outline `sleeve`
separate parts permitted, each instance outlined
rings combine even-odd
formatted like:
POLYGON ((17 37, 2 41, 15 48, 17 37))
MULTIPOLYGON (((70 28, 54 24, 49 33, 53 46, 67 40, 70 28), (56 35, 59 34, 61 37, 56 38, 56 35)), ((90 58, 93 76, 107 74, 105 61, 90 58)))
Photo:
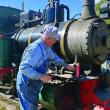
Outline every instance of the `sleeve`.
POLYGON ((41 74, 42 73, 37 72, 35 69, 35 68, 39 63, 40 60, 42 60, 42 54, 40 53, 42 53, 39 47, 35 48, 30 49, 32 48, 27 48, 24 52, 22 57, 21 62, 19 69, 20 70, 22 70, 24 75, 31 79, 36 80, 38 80, 41 74))
POLYGON ((49 49, 49 57, 50 61, 58 65, 60 65, 66 67, 67 67, 68 64, 56 54, 51 50, 53 49, 49 49))

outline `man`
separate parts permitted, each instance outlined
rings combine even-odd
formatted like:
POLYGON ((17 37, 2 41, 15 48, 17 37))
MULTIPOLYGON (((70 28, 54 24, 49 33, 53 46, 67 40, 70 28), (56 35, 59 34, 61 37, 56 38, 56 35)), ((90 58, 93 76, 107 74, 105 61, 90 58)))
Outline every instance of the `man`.
POLYGON ((73 66, 70 64, 66 64, 63 59, 61 59, 52 51, 50 47, 58 41, 60 40, 60 36, 58 35, 58 31, 56 27, 50 26, 46 26, 42 35, 41 39, 37 40, 29 45, 25 50, 22 56, 21 62, 20 64, 18 73, 17 78, 17 89, 20 106, 20 109, 23 110, 36 110, 37 105, 39 97, 39 93, 41 88, 43 84, 44 83, 48 83, 51 79, 52 81, 52 77, 47 74, 46 74, 48 70, 48 65, 49 61, 51 61, 57 64, 61 65, 65 67, 69 70, 73 70, 73 66))

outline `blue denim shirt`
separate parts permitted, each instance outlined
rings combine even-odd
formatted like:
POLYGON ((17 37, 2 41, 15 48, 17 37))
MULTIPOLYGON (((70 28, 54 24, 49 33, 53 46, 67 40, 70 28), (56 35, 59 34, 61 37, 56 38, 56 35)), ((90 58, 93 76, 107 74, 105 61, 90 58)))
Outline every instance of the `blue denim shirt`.
POLYGON ((47 47, 41 39, 38 40, 29 45, 25 50, 22 56, 21 63, 19 67, 19 72, 20 70, 23 74, 24 75, 28 77, 30 79, 34 80, 38 80, 41 74, 45 74, 46 73, 48 69, 48 65, 49 61, 51 61, 55 63, 63 66, 66 67, 67 65, 64 61, 64 60, 60 58, 54 53, 50 47, 47 47))

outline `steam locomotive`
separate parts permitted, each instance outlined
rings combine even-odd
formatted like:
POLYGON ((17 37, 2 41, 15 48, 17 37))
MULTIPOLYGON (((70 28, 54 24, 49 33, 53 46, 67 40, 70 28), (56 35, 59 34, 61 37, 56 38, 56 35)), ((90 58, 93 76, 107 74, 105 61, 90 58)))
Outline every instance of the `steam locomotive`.
POLYGON ((70 19, 70 14, 68 6, 61 4, 59 0, 48 0, 48 3, 43 12, 38 11, 38 12, 30 10, 29 12, 22 12, 20 15, 20 21, 19 25, 20 27, 14 35, 10 38, 4 37, 0 39, 0 48, 1 52, 0 57, 0 73, 1 79, 4 74, 10 73, 16 77, 17 72, 20 61, 21 56, 26 46, 33 42, 41 37, 39 33, 43 32, 43 29, 46 24, 58 27, 58 30, 61 37, 61 41, 57 43, 52 47, 54 51, 68 63, 72 63, 76 68, 75 72, 70 72, 63 67, 51 64, 49 66, 50 74, 54 76, 52 81, 47 84, 44 84, 40 94, 39 93, 40 98, 40 102, 43 106, 43 109, 52 110, 94 110, 92 109, 101 110, 110 110, 110 73, 107 69, 104 73, 101 68, 101 64, 109 58, 110 54, 110 34, 109 25, 105 23, 103 19, 97 16, 94 9, 94 0, 82 0, 83 2, 82 11, 81 15, 79 19, 74 18, 70 19), (71 79, 63 77, 62 78, 62 74, 73 74, 73 78, 71 79), (65 9, 67 12, 67 21, 64 21, 65 9))

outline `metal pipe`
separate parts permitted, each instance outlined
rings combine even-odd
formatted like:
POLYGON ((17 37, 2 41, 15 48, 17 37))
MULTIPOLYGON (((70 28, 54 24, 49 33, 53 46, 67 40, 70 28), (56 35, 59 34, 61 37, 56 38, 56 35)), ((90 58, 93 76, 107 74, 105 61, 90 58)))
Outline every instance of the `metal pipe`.
POLYGON ((81 19, 88 19, 89 18, 96 17, 96 14, 94 8, 95 0, 83 0, 82 3, 83 1, 83 6, 81 7, 83 7, 81 15, 81 19))
POLYGON ((46 8, 48 7, 48 3, 43 11, 43 21, 45 24, 46 21, 46 17, 45 19, 46 15, 46 8))
POLYGON ((61 4, 60 6, 61 8, 65 8, 67 11, 67 20, 70 19, 70 11, 68 7, 68 6, 61 4))
POLYGON ((55 0, 55 2, 57 2, 59 6, 59 1, 60 0, 55 0))
POLYGON ((55 1, 55 26, 57 24, 58 20, 57 19, 58 7, 58 1, 55 1))

